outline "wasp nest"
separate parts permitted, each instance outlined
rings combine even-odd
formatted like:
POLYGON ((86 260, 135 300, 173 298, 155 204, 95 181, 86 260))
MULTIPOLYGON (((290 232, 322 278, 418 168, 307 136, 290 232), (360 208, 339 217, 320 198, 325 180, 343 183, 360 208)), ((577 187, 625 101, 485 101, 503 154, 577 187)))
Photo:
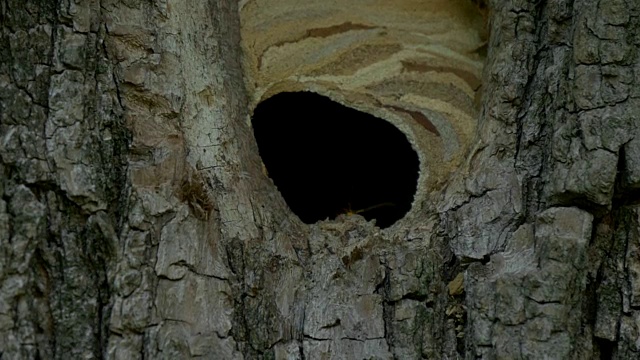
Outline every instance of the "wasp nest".
POLYGON ((478 109, 476 99, 480 88, 486 38, 486 10, 470 0, 357 0, 349 1, 241 0, 241 24, 247 82, 253 107, 263 100, 282 92, 309 91, 318 93, 344 105, 389 121, 405 133, 419 154, 421 165, 420 191, 427 192, 441 187, 450 173, 458 167, 471 142, 475 129, 478 109))

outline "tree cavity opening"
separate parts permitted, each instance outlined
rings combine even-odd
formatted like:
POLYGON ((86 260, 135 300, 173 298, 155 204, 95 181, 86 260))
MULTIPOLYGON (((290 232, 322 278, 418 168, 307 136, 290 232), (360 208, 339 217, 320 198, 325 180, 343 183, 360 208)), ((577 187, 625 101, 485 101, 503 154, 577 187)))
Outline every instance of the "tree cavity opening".
POLYGON ((292 92, 278 94, 259 103, 253 112, 252 123, 260 154, 269 175, 291 209, 303 222, 310 224, 343 214, 358 214, 369 220, 375 219, 378 226, 385 229, 401 218, 410 210, 416 190, 419 173, 419 160, 405 134, 387 121, 342 105, 327 98, 311 92, 292 92))

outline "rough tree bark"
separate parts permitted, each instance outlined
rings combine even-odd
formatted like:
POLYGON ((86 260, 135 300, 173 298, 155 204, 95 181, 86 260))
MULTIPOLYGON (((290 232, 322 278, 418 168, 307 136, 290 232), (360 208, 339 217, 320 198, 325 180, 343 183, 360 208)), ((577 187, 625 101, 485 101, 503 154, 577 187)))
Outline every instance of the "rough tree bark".
POLYGON ((484 95, 476 143, 464 166, 456 172, 443 189, 420 204, 419 216, 397 231, 384 232, 356 216, 309 226, 299 223, 263 173, 250 127, 245 120, 249 112, 240 59, 238 5, 233 0, 176 1, 85 0, 81 1, 3 0, 0 10, 0 359, 114 358, 311 359, 321 358, 538 359, 630 359, 640 357, 640 119, 640 5, 635 0, 493 0, 490 5, 491 38, 483 83, 484 95))

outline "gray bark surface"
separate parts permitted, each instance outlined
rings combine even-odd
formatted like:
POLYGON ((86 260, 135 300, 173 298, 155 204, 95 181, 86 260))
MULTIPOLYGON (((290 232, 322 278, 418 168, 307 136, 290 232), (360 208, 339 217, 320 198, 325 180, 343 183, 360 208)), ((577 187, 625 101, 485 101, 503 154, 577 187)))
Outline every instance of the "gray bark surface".
POLYGON ((189 2, 104 0, 62 1, 4 0, 0 4, 0 359, 110 358, 311 359, 631 359, 640 357, 640 61, 640 4, 632 0, 493 0, 490 5, 491 32, 476 147, 442 190, 416 205, 421 210, 392 230, 381 230, 357 215, 310 225, 301 224, 263 172, 251 130, 241 59, 238 5, 233 0, 189 2))

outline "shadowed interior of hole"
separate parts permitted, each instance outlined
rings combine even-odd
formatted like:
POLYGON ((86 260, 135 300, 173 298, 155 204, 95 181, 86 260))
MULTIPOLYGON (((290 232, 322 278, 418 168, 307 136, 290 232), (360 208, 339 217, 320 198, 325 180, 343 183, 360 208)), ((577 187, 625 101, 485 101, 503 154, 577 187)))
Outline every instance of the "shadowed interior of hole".
POLYGON ((419 172, 419 159, 404 134, 389 122, 334 102, 328 98, 311 92, 280 93, 260 103, 254 111, 252 123, 260 154, 270 176, 293 212, 305 223, 309 224, 349 212, 357 212, 368 220, 375 219, 378 226, 382 228, 388 227, 404 216, 410 209, 416 189, 419 172))

